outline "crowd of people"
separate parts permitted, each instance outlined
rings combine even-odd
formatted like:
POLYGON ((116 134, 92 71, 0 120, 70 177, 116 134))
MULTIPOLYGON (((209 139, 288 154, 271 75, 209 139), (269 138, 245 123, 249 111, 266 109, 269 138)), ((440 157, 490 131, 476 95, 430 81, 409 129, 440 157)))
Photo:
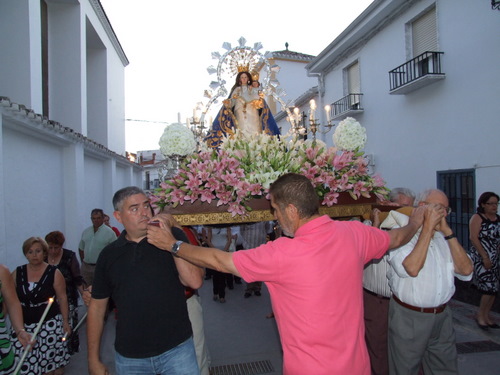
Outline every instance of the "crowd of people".
MULTIPOLYGON (((27 263, 18 267, 11 273, 4 265, 0 265, 0 327, 0 370, 1 374, 58 375, 62 375, 72 355, 80 351, 80 342, 78 333, 75 329, 79 322, 78 309, 81 299, 87 291, 92 282, 92 277, 85 278, 81 273, 82 269, 76 253, 63 247, 65 243, 65 235, 60 231, 52 231, 44 237, 30 237, 24 241, 21 247, 27 263), (10 330, 6 319, 7 313, 10 321, 10 330)), ((101 209, 93 209, 91 215, 93 225, 83 231, 80 246, 80 259, 85 266, 85 251, 94 251, 93 256, 97 259, 102 249, 117 238, 115 232, 103 223, 105 215, 101 209), (100 239, 103 232, 113 234, 104 240, 100 239)))
POLYGON ((118 311, 115 347, 115 368, 118 374, 140 373, 145 374, 209 374, 209 355, 203 335, 203 315, 197 291, 203 283, 205 269, 214 269, 214 300, 224 302, 227 276, 242 278, 247 284, 244 297, 259 296, 262 281, 267 284, 283 350, 283 374, 410 374, 457 373, 457 356, 451 312, 448 303, 455 291, 454 277, 472 282, 482 295, 477 315, 477 325, 484 330, 500 328, 490 314, 499 285, 500 218, 497 213, 499 196, 491 191, 479 196, 477 211, 470 220, 471 249, 463 249, 446 220, 451 210, 447 196, 441 190, 431 189, 416 195, 409 189, 393 188, 386 209, 375 208, 365 221, 337 221, 319 213, 319 201, 313 186, 305 176, 291 173, 278 178, 270 187, 271 206, 283 236, 269 241, 269 224, 263 223, 235 228, 227 226, 207 226, 198 231, 180 226, 171 215, 161 214, 154 216, 148 196, 138 187, 121 188, 113 197, 114 217, 125 229, 118 235, 105 222, 105 214, 99 208, 91 212, 92 225, 83 231, 79 247, 80 262, 75 252, 64 248, 65 238, 61 231, 50 232, 44 237, 29 237, 21 247, 28 262, 11 272, 0 264, 0 373, 11 374, 18 365, 22 374, 63 374, 72 354, 79 352, 78 323, 78 305, 81 297, 87 306, 88 365, 90 374, 110 374, 100 357, 100 345, 105 321, 111 300, 118 311))

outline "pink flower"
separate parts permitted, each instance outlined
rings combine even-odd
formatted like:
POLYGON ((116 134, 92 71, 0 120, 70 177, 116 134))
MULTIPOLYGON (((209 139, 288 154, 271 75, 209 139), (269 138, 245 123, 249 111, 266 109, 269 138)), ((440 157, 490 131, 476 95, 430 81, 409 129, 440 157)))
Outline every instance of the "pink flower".
POLYGON ((186 181, 185 182, 186 187, 191 190, 198 188, 201 184, 201 180, 196 176, 190 173, 188 175, 188 180, 186 181))
POLYGON ((330 207, 335 204, 337 203, 337 199, 339 195, 339 193, 335 192, 328 192, 324 197, 322 204, 327 206, 330 207))
POLYGON ((229 202, 229 206, 228 213, 229 211, 232 215, 232 217, 236 216, 237 215, 245 215, 246 213, 246 211, 244 207, 240 204, 236 202, 231 202, 230 204, 229 202))
POLYGON ((253 184, 251 184, 248 189, 251 195, 255 196, 259 196, 262 195, 262 185, 257 183, 253 184))
POLYGON ((217 206, 229 204, 232 199, 232 193, 228 191, 222 191, 216 193, 216 198, 218 199, 217 206))
POLYGON ((310 148, 306 149, 306 154, 307 158, 311 160, 315 159, 318 153, 318 148, 310 148))
POLYGON ((182 202, 184 201, 185 193, 180 189, 174 189, 171 193, 170 197, 170 201, 173 203, 178 202, 182 202))
POLYGON ((212 200, 215 199, 215 195, 210 191, 206 190, 202 190, 200 193, 200 199, 202 202, 206 202, 211 203, 212 200))
POLYGON ((380 177, 382 176, 378 175, 379 174, 373 176, 373 185, 376 187, 382 187, 385 185, 385 181, 380 177))

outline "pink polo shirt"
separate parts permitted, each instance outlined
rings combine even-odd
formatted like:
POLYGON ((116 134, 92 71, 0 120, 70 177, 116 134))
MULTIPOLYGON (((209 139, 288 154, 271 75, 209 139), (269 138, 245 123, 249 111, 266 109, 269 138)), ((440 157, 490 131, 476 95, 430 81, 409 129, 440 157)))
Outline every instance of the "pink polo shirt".
POLYGON ((335 221, 326 216, 322 216, 309 222, 298 229, 293 239, 283 237, 251 250, 237 252, 233 254, 234 264, 246 282, 265 281, 269 290, 284 353, 284 375, 301 375, 308 374, 321 375, 350 374, 357 375, 370 374, 370 366, 364 338, 364 330, 362 292, 362 278, 364 264, 374 258, 380 258, 388 249, 390 238, 386 232, 352 221, 335 221))

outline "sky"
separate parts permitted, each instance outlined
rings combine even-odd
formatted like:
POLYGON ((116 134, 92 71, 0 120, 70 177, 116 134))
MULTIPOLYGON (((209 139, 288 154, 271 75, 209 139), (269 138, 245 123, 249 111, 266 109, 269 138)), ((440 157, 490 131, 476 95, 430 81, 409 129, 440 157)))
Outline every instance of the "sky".
POLYGON ((125 92, 126 150, 131 152, 158 149, 158 141, 166 125, 177 122, 193 115, 193 109, 203 98, 203 94, 215 76, 208 73, 207 68, 212 65, 216 67, 218 62, 211 57, 212 52, 224 53, 223 42, 229 42, 234 48, 241 36, 247 40, 246 46, 252 46, 259 41, 263 46, 262 52, 284 50, 287 41, 289 50, 316 56, 331 43, 352 21, 368 7, 372 0, 311 0, 307 1, 289 0, 272 0, 259 3, 243 3, 225 0, 193 0, 183 1, 161 0, 100 0, 105 11, 129 61, 129 65, 125 69, 125 92), (263 4, 254 9, 253 4, 263 4))

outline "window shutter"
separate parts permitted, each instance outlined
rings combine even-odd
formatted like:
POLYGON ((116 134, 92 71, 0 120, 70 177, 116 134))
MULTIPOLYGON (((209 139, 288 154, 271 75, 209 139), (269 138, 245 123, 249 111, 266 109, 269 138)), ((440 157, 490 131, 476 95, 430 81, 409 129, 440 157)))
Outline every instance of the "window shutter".
POLYGON ((437 42, 437 29, 436 12, 434 7, 433 9, 423 15, 414 21, 412 24, 413 52, 413 57, 418 56, 427 51, 437 51, 438 47, 437 42))
POLYGON ((348 74, 348 86, 349 94, 353 93, 357 94, 361 92, 360 85, 360 79, 359 66, 358 62, 356 62, 348 68, 347 72, 348 74))

